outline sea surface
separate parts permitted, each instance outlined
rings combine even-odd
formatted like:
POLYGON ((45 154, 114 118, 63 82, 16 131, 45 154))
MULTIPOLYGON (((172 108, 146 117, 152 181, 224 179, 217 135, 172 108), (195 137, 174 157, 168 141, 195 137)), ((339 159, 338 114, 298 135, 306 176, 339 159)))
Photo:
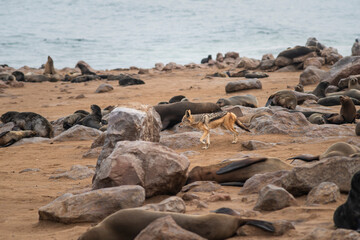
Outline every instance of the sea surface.
POLYGON ((22 66, 39 67, 46 62, 48 54, 52 57, 56 68, 74 67, 78 60, 84 60, 96 69, 105 69, 124 68, 132 66, 151 68, 158 62, 166 63, 171 62, 186 64, 191 62, 200 63, 201 59, 210 54, 215 58, 218 52, 225 53, 229 51, 239 52, 241 56, 251 57, 261 59, 263 54, 272 53, 276 57, 279 52, 289 47, 304 45, 309 37, 315 37, 322 43, 329 47, 334 47, 344 56, 350 55, 355 38, 360 38, 360 0, 354 0, 240 0, 127 0, 0 0, 0 64, 5 64, 17 68, 22 66))

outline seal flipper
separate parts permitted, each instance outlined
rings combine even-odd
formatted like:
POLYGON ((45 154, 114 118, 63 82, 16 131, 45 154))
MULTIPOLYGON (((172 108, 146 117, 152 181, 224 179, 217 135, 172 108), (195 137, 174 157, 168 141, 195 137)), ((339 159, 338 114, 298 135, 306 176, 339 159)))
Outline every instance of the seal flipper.
POLYGON ((10 141, 6 144, 3 146, 0 147, 7 147, 12 145, 16 142, 18 142, 14 139, 10 139, 12 140, 10 141))
POLYGON ((223 182, 225 183, 220 183, 221 186, 234 186, 243 187, 244 183, 245 182, 223 182))
POLYGON ((265 105, 265 107, 269 107, 267 106, 272 105, 273 101, 271 100, 273 100, 273 96, 270 96, 267 101, 265 105))
POLYGON ((245 223, 247 224, 244 225, 251 225, 262 229, 269 232, 275 232, 275 228, 271 222, 264 221, 260 220, 251 220, 245 223))
POLYGON ((267 160, 267 158, 247 158, 247 159, 231 162, 231 163, 224 167, 219 169, 216 173, 218 175, 224 174, 232 171, 246 167, 256 163, 261 162, 267 160))
POLYGON ((319 160, 320 155, 315 156, 308 154, 304 154, 306 155, 301 155, 286 159, 289 160, 295 160, 297 159, 302 160, 307 162, 311 162, 317 160, 319 160))

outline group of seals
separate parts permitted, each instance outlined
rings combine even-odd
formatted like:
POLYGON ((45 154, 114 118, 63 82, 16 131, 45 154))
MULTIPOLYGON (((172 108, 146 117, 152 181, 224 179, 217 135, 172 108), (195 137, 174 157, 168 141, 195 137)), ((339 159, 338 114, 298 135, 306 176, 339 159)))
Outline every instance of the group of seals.
POLYGON ((334 224, 338 228, 342 228, 360 231, 360 170, 353 175, 351 182, 351 188, 346 202, 338 207, 335 211, 333 217, 334 224))
POLYGON ((185 111, 190 110, 194 114, 211 113, 218 112, 222 111, 220 107, 213 103, 196 103, 184 101, 185 102, 179 102, 168 104, 163 104, 154 106, 155 111, 159 113, 162 123, 162 130, 168 129, 181 122, 182 119, 185 113, 185 111))
POLYGON ((3 123, 7 123, 11 122, 15 123, 14 130, 31 130, 36 132, 36 136, 50 138, 52 138, 54 133, 53 134, 53 129, 51 124, 49 123, 47 119, 40 115, 36 113, 30 112, 22 112, 11 111, 4 113, 0 118, 0 119, 3 123))
POLYGON ((274 232, 275 228, 271 222, 262 221, 251 219, 245 219, 229 215, 212 213, 204 215, 194 215, 166 212, 158 212, 139 209, 126 209, 120 210, 105 218, 103 221, 80 236, 77 240, 132 240, 145 228, 156 219, 170 215, 176 223, 182 228, 189 231, 197 234, 206 239, 213 240, 227 239, 235 235, 238 228, 246 224, 258 227, 269 232, 274 232))
POLYGON ((114 107, 113 106, 109 106, 102 111, 101 112, 101 108, 97 105, 94 104, 90 106, 92 111, 93 112, 89 113, 86 111, 82 110, 78 110, 76 111, 72 114, 66 117, 63 122, 63 128, 66 130, 74 126, 75 125, 81 125, 97 129, 102 129, 103 126, 107 124, 102 120, 102 116, 110 112, 114 107))
POLYGON ((347 96, 339 96, 341 105, 340 114, 336 114, 332 116, 325 119, 327 123, 337 124, 350 123, 355 123, 356 115, 356 109, 354 104, 352 100, 347 96))
POLYGON ((226 185, 240 185, 248 179, 254 175, 257 174, 282 170, 289 170, 294 167, 284 162, 277 158, 247 158, 240 160, 233 160, 216 164, 205 166, 197 166, 192 169, 189 173, 187 181, 187 184, 192 182, 199 181, 215 181, 222 184, 227 183, 226 185))

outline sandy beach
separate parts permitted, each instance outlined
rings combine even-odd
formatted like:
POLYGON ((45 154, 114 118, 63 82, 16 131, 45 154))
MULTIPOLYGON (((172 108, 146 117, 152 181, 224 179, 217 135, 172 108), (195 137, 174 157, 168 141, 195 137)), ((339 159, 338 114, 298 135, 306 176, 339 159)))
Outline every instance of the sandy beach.
MULTIPOLYGON (((96 104, 103 108, 109 105, 133 108, 138 108, 142 105, 155 105, 159 102, 166 101, 176 95, 184 95, 192 102, 216 102, 219 98, 247 94, 251 94, 257 97, 260 106, 264 106, 269 96, 278 90, 291 89, 298 84, 301 71, 293 72, 269 72, 269 77, 261 79, 262 89, 252 89, 230 94, 225 94, 225 84, 232 80, 228 78, 205 78, 205 75, 224 70, 211 68, 174 70, 167 72, 152 70, 148 74, 136 75, 146 84, 123 87, 119 86, 117 81, 97 80, 83 83, 53 82, 32 83, 26 82, 24 88, 7 88, 0 98, 0 114, 10 111, 31 111, 42 115, 50 121, 66 116, 79 109, 90 110, 90 104, 96 104), (112 84, 114 90, 107 93, 95 93, 96 88, 102 83, 112 84), (75 99, 82 93, 86 98, 75 99)), ((95 166, 97 158, 82 158, 83 154, 89 150, 93 141, 69 141, 63 142, 28 144, 0 149, 0 239, 76 239, 92 225, 88 223, 66 225, 59 223, 38 220, 38 209, 65 193, 78 191, 91 188, 91 177, 83 180, 49 179, 50 176, 63 170, 68 170, 75 164, 95 166), (36 168, 40 171, 19 172, 28 168, 36 168)), ((238 154, 276 157, 289 163, 286 158, 306 153, 316 155, 320 154, 332 144, 341 141, 359 141, 359 137, 331 137, 307 139, 287 135, 246 133, 242 131, 237 144, 231 144, 231 136, 227 134, 213 134, 211 147, 207 150, 202 150, 200 144, 184 149, 175 149, 176 152, 195 151, 200 153, 189 157, 190 168, 217 163, 238 154), (269 148, 249 151, 242 147, 241 143, 250 140, 257 140, 268 143, 281 143, 269 148)), ((235 237, 231 239, 301 239, 316 228, 335 229, 332 218, 336 208, 346 200, 347 194, 341 194, 339 201, 324 205, 305 206, 306 196, 297 197, 298 206, 291 206, 278 211, 256 212, 256 218, 267 220, 289 220, 296 227, 282 236, 266 237, 235 237)), ((186 212, 190 214, 204 214, 221 207, 228 207, 238 210, 253 210, 258 194, 239 195, 240 187, 222 187, 221 192, 231 195, 231 201, 208 202, 208 208, 200 208, 188 202, 186 212)), ((138 70, 111 71, 112 74, 136 74, 138 70)), ((146 203, 158 202, 168 196, 159 196, 145 200, 146 203)), ((307 85, 305 91, 313 90, 316 85, 307 85)), ((339 112, 340 106, 334 106, 330 109, 334 112, 339 112)), ((211 193, 200 193, 201 199, 208 197, 211 193)), ((354 129, 356 124, 345 124, 354 129)))

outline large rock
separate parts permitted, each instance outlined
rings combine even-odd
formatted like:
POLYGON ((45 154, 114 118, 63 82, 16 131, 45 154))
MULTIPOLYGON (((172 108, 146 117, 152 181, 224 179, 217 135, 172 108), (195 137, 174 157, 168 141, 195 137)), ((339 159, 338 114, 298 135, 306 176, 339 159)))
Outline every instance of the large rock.
POLYGON ((100 221, 107 216, 121 209, 139 207, 144 203, 145 197, 145 192, 143 188, 139 186, 121 186, 119 187, 101 189, 75 195, 68 193, 64 194, 45 206, 41 207, 38 212, 40 220, 49 220, 63 223, 94 222, 100 221))
POLYGON ((297 205, 296 200, 293 196, 284 189, 280 187, 273 185, 268 185, 261 189, 259 193, 259 197, 256 204, 254 208, 254 210, 259 210, 272 211, 282 209, 289 206, 296 205, 297 205))
POLYGON ((321 50, 325 48, 325 45, 324 45, 318 41, 315 37, 309 37, 307 40, 307 41, 305 45, 307 47, 314 47, 318 50, 321 50))
POLYGON ((93 169, 89 168, 86 166, 77 165, 73 165, 70 170, 63 173, 56 174, 49 177, 49 179, 58 179, 62 178, 75 180, 79 180, 91 177, 95 174, 93 173, 95 173, 93 169))
POLYGON ((323 81, 327 81, 328 82, 332 85, 338 86, 338 84, 341 79, 349 77, 351 75, 355 75, 360 74, 360 56, 348 56, 343 58, 334 64, 331 68, 329 72, 329 75, 324 78, 323 77, 323 81))
POLYGON ((301 63, 305 62, 308 58, 312 58, 317 57, 317 56, 316 52, 310 52, 310 53, 294 58, 293 61, 295 63, 301 63))
POLYGON ((256 59, 244 57, 242 57, 238 65, 236 66, 239 68, 243 68, 248 70, 252 70, 258 68, 260 65, 260 61, 256 59))
POLYGON ((81 125, 76 125, 56 136, 53 140, 54 142, 73 141, 78 141, 93 140, 100 136, 102 132, 99 130, 81 125))
POLYGON ((325 204, 333 202, 335 202, 339 199, 340 195, 340 193, 339 189, 337 185, 331 182, 322 182, 322 183, 312 189, 309 193, 306 200, 306 205, 319 204, 325 204))
POLYGON ((314 66, 308 66, 301 74, 299 83, 303 85, 303 86, 313 84, 318 83, 324 79, 329 73, 314 66))
POLYGON ((186 206, 184 200, 181 198, 176 196, 172 196, 164 200, 159 203, 151 204, 147 204, 141 207, 139 209, 156 211, 166 212, 170 212, 185 213, 186 211, 186 206))
POLYGON ((96 90, 95 93, 103 93, 111 91, 115 88, 112 87, 112 85, 104 83, 100 85, 99 86, 96 90))
POLYGON ((238 91, 250 89, 262 89, 262 85, 259 79, 253 78, 255 79, 237 80, 239 81, 230 82, 226 85, 225 89, 226 93, 236 92, 238 91))
POLYGON ((290 58, 283 56, 278 56, 275 60, 275 65, 281 68, 282 67, 284 67, 292 64, 293 62, 294 61, 290 58))
POLYGON ((182 133, 177 133, 169 135, 163 135, 161 136, 160 143, 170 148, 175 149, 180 149, 193 147, 197 145, 201 144, 200 139, 203 133, 199 132, 184 132, 182 133))
POLYGON ((330 47, 329 48, 325 48, 322 50, 321 51, 321 58, 322 56, 325 60, 326 65, 327 64, 331 64, 331 65, 339 61, 339 60, 344 57, 338 53, 337 49, 330 47))
POLYGON ((180 191, 186 180, 186 175, 189 164, 188 159, 184 156, 178 154, 172 150, 158 143, 139 141, 119 141, 116 145, 111 154, 101 162, 97 170, 93 183, 93 189, 125 185, 140 185, 144 187, 146 192, 146 197, 162 194, 175 194, 180 191))
POLYGON ((309 66, 313 66, 318 68, 320 69, 325 63, 324 59, 320 57, 310 57, 312 58, 308 58, 304 61, 304 65, 303 68, 305 69, 309 66))
POLYGON ((102 151, 98 159, 97 164, 97 168, 98 168, 102 160, 106 158, 110 155, 118 141, 122 141, 126 140, 133 141, 139 140, 155 142, 159 142, 160 138, 160 131, 162 127, 161 120, 159 114, 151 107, 145 107, 142 111, 134 109, 126 108, 117 108, 111 111, 108 121, 107 133, 105 138, 102 151))
POLYGON ((136 236, 135 240, 148 240, 152 239, 171 240, 204 240, 206 239, 192 232, 186 230, 182 228, 178 225, 176 223, 171 216, 165 216, 155 220, 151 223, 145 228, 136 236))
POLYGON ((275 229, 275 231, 274 232, 270 232, 248 224, 241 226, 237 231, 237 235, 242 236, 281 236, 285 234, 289 231, 293 229, 295 229, 294 225, 290 222, 286 220, 278 220, 274 221, 270 221, 275 229))

